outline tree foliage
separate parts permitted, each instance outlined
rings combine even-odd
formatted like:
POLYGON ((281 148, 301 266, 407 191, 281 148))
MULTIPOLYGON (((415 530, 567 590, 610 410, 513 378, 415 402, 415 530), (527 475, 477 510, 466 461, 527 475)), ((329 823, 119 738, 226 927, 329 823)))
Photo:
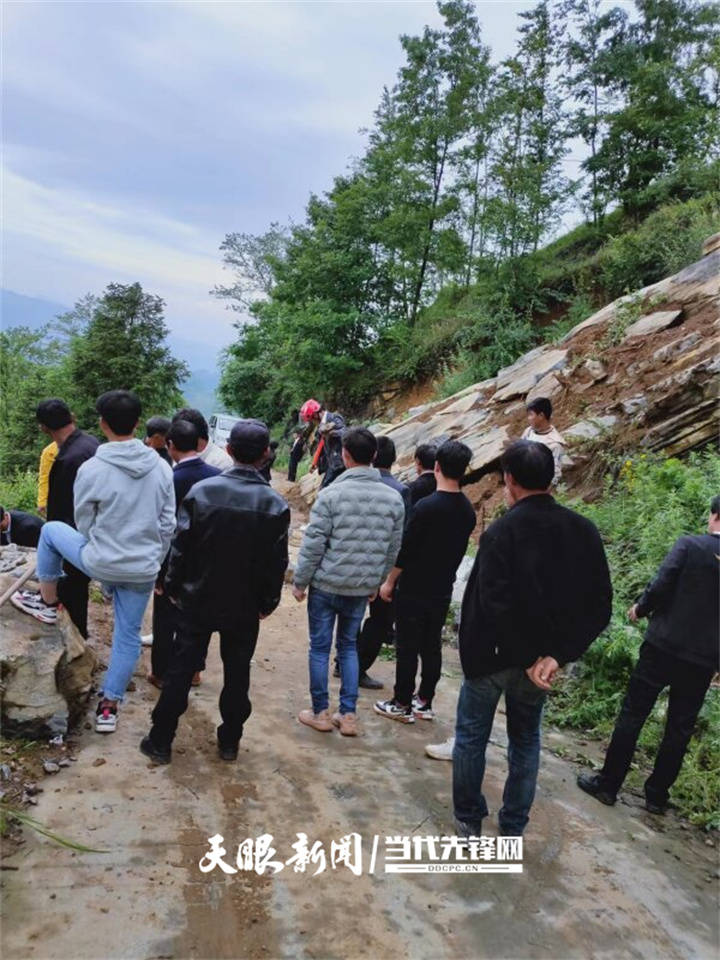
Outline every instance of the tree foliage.
POLYGON ((40 450, 49 441, 38 430, 34 409, 42 398, 60 396, 69 404, 82 428, 97 431, 96 399, 104 391, 117 388, 134 390, 140 397, 146 415, 171 412, 182 404, 181 383, 188 373, 185 364, 172 356, 166 344, 167 329, 163 316, 163 300, 147 293, 138 283, 130 285, 110 284, 100 298, 89 294, 79 300, 72 311, 58 317, 54 324, 35 330, 19 327, 0 332, 0 380, 4 386, 0 394, 0 470, 3 476, 11 476, 18 470, 36 469, 40 450))
POLYGON ((214 291, 240 312, 237 341, 227 351, 220 394, 229 406, 276 421, 308 393, 352 409, 392 376, 410 377, 438 370, 449 360, 443 346, 430 362, 417 347, 421 338, 432 345, 433 302, 447 302, 446 293, 465 291, 478 306, 452 347, 466 355, 478 342, 485 354, 473 366, 491 373, 494 360, 506 357, 511 344, 526 345, 534 318, 566 297, 591 297, 597 290, 555 291, 538 283, 542 246, 556 233, 565 213, 576 208, 592 223, 595 250, 610 236, 603 227, 609 212, 622 211, 621 232, 669 200, 687 200, 718 189, 720 54, 718 4, 699 0, 635 0, 635 9, 594 0, 542 0, 519 14, 516 48, 510 57, 494 63, 473 4, 462 0, 437 3, 442 25, 399 38, 403 59, 394 84, 383 90, 363 152, 323 195, 310 196, 303 222, 256 236, 230 233, 220 248, 233 283, 214 291), (568 155, 580 149, 576 177, 569 176, 568 155), (494 335, 478 340, 476 333, 484 324, 494 335))

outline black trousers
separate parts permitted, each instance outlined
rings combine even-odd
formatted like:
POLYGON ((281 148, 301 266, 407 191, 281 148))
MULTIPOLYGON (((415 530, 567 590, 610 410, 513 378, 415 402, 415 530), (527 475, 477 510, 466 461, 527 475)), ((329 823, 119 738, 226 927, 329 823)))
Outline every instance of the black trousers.
POLYGON ((159 679, 163 679, 167 671, 168 665, 173 654, 174 643, 178 624, 179 612, 165 594, 155 594, 153 598, 153 607, 152 624, 153 642, 151 650, 151 669, 154 676, 159 679))
POLYGON ((304 453, 304 444, 300 443, 296 441, 291 448, 289 456, 288 481, 291 482, 295 482, 297 473, 297 470, 304 453))
MULTIPOLYGON (((152 713, 151 739, 158 748, 169 748, 174 738, 179 719, 187 708, 192 677, 207 654, 211 634, 217 627, 213 624, 193 622, 179 613, 177 633, 172 656, 168 664, 160 697, 152 713)), ((220 650, 224 671, 224 683, 219 701, 222 723, 217 729, 218 742, 225 747, 235 747, 241 738, 244 725, 251 713, 251 702, 249 698, 250 662, 254 652, 259 630, 259 619, 220 627, 220 650)))
POLYGON ((77 568, 65 561, 63 565, 65 576, 58 581, 58 598, 67 611, 71 619, 84 639, 88 638, 88 607, 90 578, 77 568))
POLYGON ((400 589, 396 602, 396 679, 394 693, 395 700, 402 705, 410 705, 414 691, 419 656, 421 661, 421 681, 418 691, 419 697, 428 703, 432 702, 441 673, 442 653, 442 630, 450 603, 450 598, 436 599, 403 595, 400 589))
POLYGON ((662 650, 646 641, 642 645, 638 662, 630 678, 628 689, 610 742, 601 776, 608 791, 615 794, 622 784, 628 771, 640 732, 662 690, 669 686, 669 698, 665 731, 656 757, 653 772, 644 785, 647 800, 662 805, 667 801, 670 788, 678 776, 686 750, 713 674, 711 669, 690 663, 662 650))
POLYGON ((365 619, 358 637, 357 646, 360 676, 366 673, 375 661, 383 644, 392 642, 394 618, 394 603, 387 603, 378 596, 369 606, 369 616, 365 619))

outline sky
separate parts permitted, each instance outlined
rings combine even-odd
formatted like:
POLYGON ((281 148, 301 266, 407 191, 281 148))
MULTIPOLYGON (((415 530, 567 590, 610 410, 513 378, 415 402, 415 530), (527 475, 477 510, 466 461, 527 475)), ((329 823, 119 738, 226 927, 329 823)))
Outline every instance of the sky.
MULTIPOLYGON (((215 284, 228 281, 218 248, 227 232, 261 233, 274 221, 301 220, 309 194, 325 190, 363 148, 361 128, 369 126, 384 84, 390 86, 403 59, 398 37, 440 22, 434 3, 425 2, 75 2, 14 2, 2 1, 2 287, 24 295, 69 305, 88 292, 100 293, 109 282, 136 282, 166 300, 166 322, 176 337, 218 349, 233 340, 232 313, 208 293, 215 284)), ((499 59, 513 49, 517 13, 533 3, 497 0, 477 3, 486 41, 499 59)))

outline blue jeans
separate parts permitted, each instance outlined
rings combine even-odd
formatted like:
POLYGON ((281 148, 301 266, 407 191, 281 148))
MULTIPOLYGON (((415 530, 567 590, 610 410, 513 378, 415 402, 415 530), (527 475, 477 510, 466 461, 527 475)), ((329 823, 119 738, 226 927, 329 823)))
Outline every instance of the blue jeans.
MULTIPOLYGON (((107 585, 112 596, 114 613, 114 625, 111 658, 103 683, 103 695, 110 700, 122 700, 141 651, 140 632, 144 613, 154 586, 154 581, 142 583, 111 583, 107 585)), ((57 521, 49 521, 42 526, 37 553, 37 577, 39 581, 58 581, 63 575, 62 564, 65 559, 91 578, 95 574, 84 565, 82 551, 87 542, 79 532, 67 524, 57 521)))
POLYGON ((311 587, 308 596, 308 615, 310 639, 309 658, 310 690, 314 713, 329 709, 328 684, 328 668, 333 636, 337 620, 336 647, 341 677, 340 700, 340 713, 354 713, 356 709, 359 673, 356 640, 366 607, 367 597, 346 596, 325 592, 311 587))
POLYGON ((509 770, 503 794, 503 805, 498 816, 501 835, 521 836, 527 824, 535 793, 539 765, 541 719, 546 693, 531 682, 523 668, 509 668, 477 679, 463 681, 458 702, 453 763, 453 797, 455 817, 479 835, 482 821, 488 814, 488 807, 482 791, 487 744, 491 733, 494 716, 501 694, 505 694, 509 770))

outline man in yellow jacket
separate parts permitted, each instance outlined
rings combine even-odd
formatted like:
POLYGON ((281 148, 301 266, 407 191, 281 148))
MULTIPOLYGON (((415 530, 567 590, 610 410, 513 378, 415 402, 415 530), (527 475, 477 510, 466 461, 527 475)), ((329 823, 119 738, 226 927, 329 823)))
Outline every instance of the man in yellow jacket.
POLYGON ((49 475, 58 452, 58 445, 54 440, 42 450, 39 463, 37 509, 40 514, 44 516, 46 512, 49 488, 49 475))

